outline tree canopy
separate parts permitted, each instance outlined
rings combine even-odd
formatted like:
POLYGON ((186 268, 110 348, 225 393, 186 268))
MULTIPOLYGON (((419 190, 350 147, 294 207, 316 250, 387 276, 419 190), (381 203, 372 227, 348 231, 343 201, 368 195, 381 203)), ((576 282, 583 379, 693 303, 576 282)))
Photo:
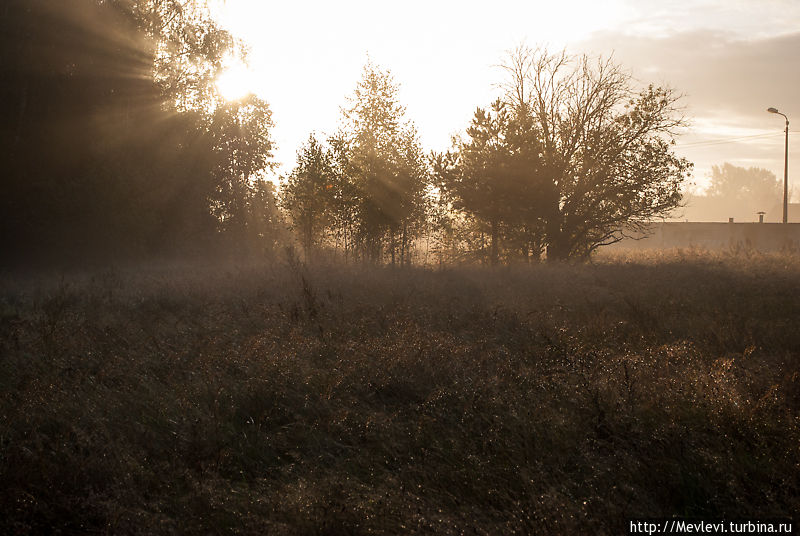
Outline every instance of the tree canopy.
MULTIPOLYGON (((636 91, 631 77, 610 60, 576 57, 520 47, 510 55, 505 65, 508 76, 503 101, 494 104, 490 113, 479 109, 467 133, 469 140, 456 146, 458 157, 450 188, 460 205, 494 226, 504 218, 515 227, 526 226, 526 236, 541 236, 549 259, 555 260, 586 256, 598 247, 620 240, 626 229, 644 229, 652 219, 665 217, 681 203, 681 186, 691 168, 691 163, 676 156, 672 150, 673 136, 684 123, 677 102, 680 97, 668 88, 650 86, 636 91)), ((493 260, 497 258, 496 234, 493 230, 493 260)))
POLYGON ((726 162, 720 166, 712 166, 710 181, 706 194, 717 206, 721 205, 730 212, 730 216, 735 216, 739 218, 753 218, 758 211, 768 211, 781 204, 783 196, 783 183, 770 171, 762 168, 752 167, 747 168, 736 166, 726 162))
POLYGON ((333 215, 336 204, 336 174, 334 168, 334 158, 331 151, 311 133, 305 145, 298 150, 296 166, 288 178, 282 192, 282 204, 289 214, 294 230, 298 232, 301 243, 308 257, 317 244, 323 240, 327 234, 329 226, 333 224, 333 215))
POLYGON ((478 108, 466 133, 467 139, 458 141, 455 153, 444 159, 439 158, 434 165, 441 194, 453 204, 454 208, 464 210, 487 224, 490 237, 490 262, 495 265, 499 260, 501 239, 514 241, 522 236, 522 247, 527 257, 529 248, 541 249, 535 231, 540 224, 543 195, 539 178, 540 152, 539 140, 528 116, 514 112, 508 103, 497 99, 488 110, 478 108))
POLYGON ((783 183, 770 170, 754 167, 742 167, 726 162, 721 165, 712 166, 707 189, 702 195, 689 195, 686 201, 686 214, 694 220, 701 221, 726 221, 731 217, 738 221, 756 221, 758 211, 766 212, 768 220, 780 221, 782 214, 783 183))
POLYGON ((348 106, 343 109, 343 123, 340 134, 342 140, 348 175, 356 195, 355 213, 357 225, 355 238, 363 255, 376 261, 385 251, 394 263, 399 258, 401 262, 406 262, 411 241, 420 229, 425 217, 425 193, 427 182, 427 163, 414 125, 405 119, 405 108, 398 102, 398 86, 389 73, 368 62, 348 106))
POLYGON ((0 229, 7 260, 51 259, 78 260, 90 258, 126 257, 205 249, 231 241, 217 238, 228 233, 232 221, 246 222, 257 198, 256 178, 269 168, 271 115, 266 102, 255 100, 225 104, 212 84, 226 56, 236 52, 236 42, 211 20, 200 2, 137 0, 9 0, 4 7, 0 24, 2 87, 0 148, 5 164, 0 229))
POLYGON ((398 86, 390 74, 368 61, 347 106, 342 109, 342 120, 340 130, 326 141, 320 141, 312 134, 298 153, 296 166, 285 182, 282 195, 284 205, 307 253, 317 245, 327 241, 344 252, 345 258, 356 255, 374 262, 386 258, 402 264, 410 262, 412 243, 423 231, 427 219, 429 177, 428 164, 413 124, 405 119, 405 109, 398 101, 398 86))
MULTIPOLYGON (((0 153, 7 162, 0 208, 0 237, 11 259, 138 257, 183 252, 266 253, 284 238, 282 218, 285 213, 307 255, 327 247, 350 258, 405 265, 424 251, 490 261, 580 258, 622 237, 627 229, 643 230, 654 219, 667 216, 681 201, 681 186, 692 166, 672 152, 673 137, 683 124, 676 93, 667 87, 637 87, 629 75, 612 61, 520 47, 507 57, 502 98, 476 110, 466 130, 447 153, 427 155, 399 97, 399 86, 390 72, 368 61, 342 113, 339 131, 325 138, 310 135, 278 194, 266 176, 275 169, 272 113, 267 101, 254 95, 225 101, 214 83, 232 56, 246 56, 246 48, 212 20, 204 1, 152 0, 8 0, 0 18, 2 114, 0 153)), ((736 174, 726 168, 714 185, 721 192, 736 174)))

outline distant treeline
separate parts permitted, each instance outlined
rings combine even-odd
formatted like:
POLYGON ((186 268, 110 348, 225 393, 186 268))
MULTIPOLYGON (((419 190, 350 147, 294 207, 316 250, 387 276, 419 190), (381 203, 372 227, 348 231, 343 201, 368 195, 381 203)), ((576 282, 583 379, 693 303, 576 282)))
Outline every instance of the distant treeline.
POLYGON ((201 2, 142 0, 9 0, 2 10, 2 146, 4 169, 0 230, 6 263, 126 259, 170 255, 267 255, 296 241, 310 258, 330 251, 341 258, 404 264, 468 259, 492 262, 582 257, 621 238, 621 228, 642 229, 651 219, 666 216, 681 200, 680 188, 692 165, 672 153, 671 138, 682 123, 672 90, 650 86, 637 91, 624 70, 609 61, 518 48, 507 56, 504 98, 477 110, 465 133, 446 154, 426 154, 397 97, 397 86, 390 73, 368 63, 335 133, 322 140, 313 134, 299 151, 296 165, 277 192, 266 176, 273 169, 270 108, 254 96, 225 102, 214 84, 229 57, 241 55, 243 46, 215 24, 201 2))
MULTIPOLYGON (((765 221, 778 222, 782 221, 783 181, 778 179, 770 170, 756 167, 744 168, 726 162, 719 166, 712 166, 709 183, 703 195, 690 195, 685 198, 686 205, 682 211, 686 221, 708 221, 727 222, 729 218, 734 218, 736 222, 758 222, 759 212, 765 213, 765 221)), ((789 189, 789 200, 793 192, 789 189)))

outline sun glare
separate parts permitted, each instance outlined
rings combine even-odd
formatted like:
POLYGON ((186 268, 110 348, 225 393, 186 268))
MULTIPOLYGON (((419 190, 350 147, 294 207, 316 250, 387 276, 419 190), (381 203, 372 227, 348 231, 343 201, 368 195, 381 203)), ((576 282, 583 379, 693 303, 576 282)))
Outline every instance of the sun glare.
POLYGON ((216 80, 216 86, 223 98, 229 101, 239 100, 244 98, 253 93, 253 77, 251 72, 243 65, 235 65, 224 70, 216 80))

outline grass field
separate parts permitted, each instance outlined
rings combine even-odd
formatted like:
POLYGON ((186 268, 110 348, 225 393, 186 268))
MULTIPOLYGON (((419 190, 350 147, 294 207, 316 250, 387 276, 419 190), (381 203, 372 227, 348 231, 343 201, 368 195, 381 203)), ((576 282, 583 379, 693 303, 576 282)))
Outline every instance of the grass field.
POLYGON ((661 256, 615 257, 589 264, 431 270, 303 265, 293 260, 262 266, 153 266, 51 276, 5 277, 0 300, 0 534, 36 532, 314 534, 618 534, 628 518, 670 516, 787 517, 800 511, 800 256, 724 256, 681 252, 661 256))

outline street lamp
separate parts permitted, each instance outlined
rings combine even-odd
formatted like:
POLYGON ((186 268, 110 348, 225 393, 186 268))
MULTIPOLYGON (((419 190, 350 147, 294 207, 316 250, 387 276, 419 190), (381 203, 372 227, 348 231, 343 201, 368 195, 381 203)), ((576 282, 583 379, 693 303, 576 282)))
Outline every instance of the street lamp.
POLYGON ((784 117, 786 121, 785 126, 785 156, 784 179, 783 213, 783 223, 788 223, 788 148, 789 121, 787 116, 773 107, 767 109, 768 112, 778 114, 784 117))

